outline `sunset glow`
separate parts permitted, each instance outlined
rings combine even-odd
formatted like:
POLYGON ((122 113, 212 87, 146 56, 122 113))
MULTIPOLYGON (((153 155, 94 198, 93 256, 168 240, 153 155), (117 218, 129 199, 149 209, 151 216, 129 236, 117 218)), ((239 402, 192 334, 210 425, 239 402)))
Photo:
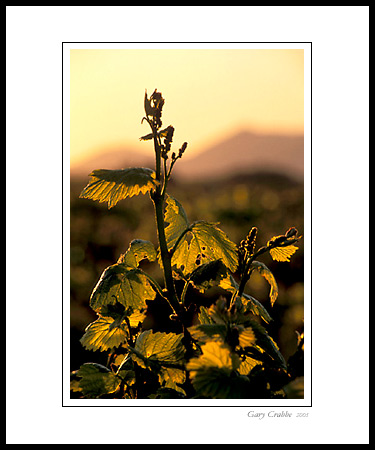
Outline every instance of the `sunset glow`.
POLYGON ((244 129, 262 133, 293 134, 304 134, 304 49, 80 49, 72 49, 70 64, 70 147, 71 165, 89 156, 113 148, 130 148, 145 152, 150 149, 138 138, 149 132, 148 127, 140 122, 143 116, 143 97, 146 89, 150 95, 155 88, 161 92, 166 100, 162 119, 165 126, 172 124, 175 128, 174 142, 178 145, 187 140, 189 144, 189 155, 195 154, 210 143, 218 141, 231 133, 244 129))

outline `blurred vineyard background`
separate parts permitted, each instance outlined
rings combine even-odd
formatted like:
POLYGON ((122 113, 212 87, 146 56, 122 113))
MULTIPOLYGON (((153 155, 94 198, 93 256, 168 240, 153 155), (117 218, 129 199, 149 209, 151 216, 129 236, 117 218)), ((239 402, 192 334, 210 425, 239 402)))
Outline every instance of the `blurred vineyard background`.
MULTIPOLYGON (((71 173, 70 243, 71 285, 70 315, 71 319, 71 370, 76 370, 84 362, 106 363, 106 354, 86 351, 79 342, 87 325, 97 318, 89 306, 90 295, 101 274, 106 267, 116 262, 121 253, 125 252, 133 238, 148 240, 157 245, 153 206, 147 194, 120 201, 116 206, 108 211, 107 204, 79 198, 79 194, 88 181, 90 177, 71 173)), ((284 234, 292 225, 303 235, 304 229, 304 190, 303 181, 275 172, 260 172, 240 173, 224 176, 184 180, 174 177, 169 185, 169 193, 181 202, 184 207, 190 222, 197 220, 220 222, 220 227, 236 245, 244 238, 254 225, 258 228, 257 246, 264 245, 272 236, 284 234)), ((304 239, 299 242, 299 249, 288 263, 274 262, 268 254, 260 258, 274 274, 279 286, 279 296, 272 309, 269 300, 269 284, 254 272, 245 291, 263 303, 273 319, 266 329, 278 344, 282 353, 287 360, 296 350, 298 332, 303 331, 304 305, 304 239)), ((154 316, 146 319, 145 327, 163 331, 163 322, 158 323, 158 317, 169 316, 168 305, 154 303, 154 316)), ((144 262, 144 268, 162 284, 162 274, 157 264, 144 262)), ((209 303, 217 292, 206 295, 209 303)), ((183 159, 178 163, 184 165, 183 159)))

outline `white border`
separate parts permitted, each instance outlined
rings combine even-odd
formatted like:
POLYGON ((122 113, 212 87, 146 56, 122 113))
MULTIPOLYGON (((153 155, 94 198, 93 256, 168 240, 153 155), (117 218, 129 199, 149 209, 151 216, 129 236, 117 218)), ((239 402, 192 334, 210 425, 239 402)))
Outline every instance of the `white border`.
POLYGON ((306 50, 310 43, 296 42, 228 42, 116 42, 112 43, 104 42, 93 43, 89 42, 67 42, 63 45, 68 49, 136 49, 158 50, 163 49, 177 50, 196 49, 218 49, 220 50, 235 49, 302 49, 306 50))
POLYGON ((6 443, 37 444, 133 444, 217 443, 222 444, 369 444, 369 246, 369 6, 286 6, 182 7, 6 6, 6 265, 6 318, 7 322, 6 381, 6 443), (247 416, 248 408, 120 408, 62 408, 61 403, 61 230, 61 41, 152 41, 155 37, 155 24, 163 25, 156 30, 162 41, 313 41, 313 284, 314 305, 313 360, 314 399, 309 418, 272 421, 252 421, 247 416), (360 383, 353 384, 352 355, 360 366, 360 383), (355 259, 347 261, 350 249, 354 252, 355 259), (346 245, 349 235, 355 248, 346 245), (353 331, 360 333, 360 342, 353 331))

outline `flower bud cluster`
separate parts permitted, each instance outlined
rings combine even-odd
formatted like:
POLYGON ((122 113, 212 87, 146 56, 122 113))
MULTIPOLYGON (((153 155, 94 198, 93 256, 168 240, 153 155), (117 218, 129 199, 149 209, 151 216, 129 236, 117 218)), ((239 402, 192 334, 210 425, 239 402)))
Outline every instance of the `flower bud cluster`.
POLYGON ((145 95, 144 104, 146 116, 151 116, 156 129, 160 129, 162 125, 161 119, 162 113, 162 109, 165 101, 160 93, 155 89, 149 100, 146 91, 145 95))
POLYGON ((246 238, 240 242, 239 246, 239 250, 241 254, 249 256, 253 255, 255 247, 256 238, 258 230, 256 227, 252 227, 248 234, 246 238))
POLYGON ((161 119, 163 106, 165 102, 160 92, 155 89, 152 95, 148 99, 147 91, 145 92, 144 105, 146 116, 142 118, 141 124, 145 120, 148 122, 153 132, 139 138, 142 140, 155 140, 155 146, 157 171, 160 178, 160 158, 164 160, 164 174, 167 181, 171 174, 172 169, 176 161, 181 158, 187 147, 187 142, 184 142, 177 154, 174 151, 171 156, 171 162, 168 169, 167 165, 168 155, 171 150, 171 146, 173 139, 174 131, 174 127, 170 125, 167 128, 160 130, 162 123, 161 119))
POLYGON ((187 142, 184 142, 180 149, 179 148, 179 153, 178 157, 181 158, 183 154, 187 147, 187 142))
POLYGON ((162 126, 161 118, 162 114, 162 109, 165 101, 160 93, 155 90, 153 93, 150 98, 151 106, 153 107, 154 111, 154 120, 156 125, 158 129, 162 126))
POLYGON ((174 129, 174 127, 172 126, 168 126, 166 130, 165 129, 166 133, 164 140, 164 144, 162 148, 161 153, 162 158, 167 159, 168 157, 167 155, 171 148, 171 144, 173 139, 174 129))
POLYGON ((249 258, 254 254, 257 234, 258 230, 257 227, 252 227, 248 234, 246 238, 240 242, 238 249, 239 255, 239 267, 241 271, 245 266, 249 258))

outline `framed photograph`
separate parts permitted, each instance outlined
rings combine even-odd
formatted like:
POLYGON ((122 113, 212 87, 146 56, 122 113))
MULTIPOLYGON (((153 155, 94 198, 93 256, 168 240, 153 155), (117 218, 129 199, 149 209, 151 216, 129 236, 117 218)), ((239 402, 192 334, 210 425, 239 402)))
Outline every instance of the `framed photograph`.
POLYGON ((369 442, 369 244, 369 6, 6 6, 6 439, 8 444, 361 444, 369 442))
POLYGON ((63 405, 170 406, 272 406, 277 408, 311 406, 311 61, 311 43, 96 43, 63 43, 64 173, 66 252, 64 272, 71 285, 64 298, 64 374, 63 405))

